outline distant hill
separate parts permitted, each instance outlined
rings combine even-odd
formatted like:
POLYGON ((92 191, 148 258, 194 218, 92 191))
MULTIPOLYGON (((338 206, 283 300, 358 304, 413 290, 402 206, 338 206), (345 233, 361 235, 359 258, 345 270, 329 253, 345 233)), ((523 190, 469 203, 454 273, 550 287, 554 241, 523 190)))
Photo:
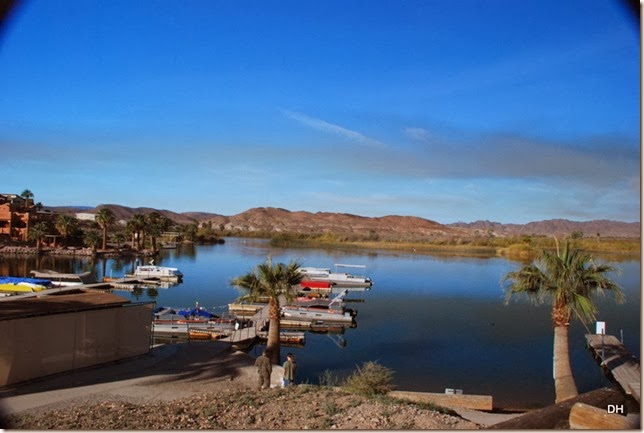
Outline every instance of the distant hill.
POLYGON ((59 213, 97 213, 101 207, 107 207, 113 212, 117 220, 123 220, 127 221, 137 214, 148 214, 155 211, 165 216, 177 224, 186 224, 203 221, 219 216, 218 214, 199 212, 194 212, 178 213, 168 210, 161 210, 152 208, 144 207, 133 208, 114 204, 105 204, 94 207, 80 206, 59 206, 57 207, 45 206, 45 208, 59 213))
POLYGON ((465 235, 468 231, 458 228, 452 228, 427 219, 415 217, 392 216, 380 217, 367 217, 344 213, 338 213, 320 212, 314 213, 303 211, 292 212, 281 208, 261 207, 252 209, 230 217, 220 216, 207 219, 216 227, 223 230, 237 230, 255 232, 323 233, 329 233, 349 235, 353 234, 370 237, 374 239, 389 239, 410 240, 432 236, 451 235, 465 235))
POLYGON ((489 221, 461 222, 445 224, 414 216, 403 216, 367 217, 344 213, 293 211, 280 208, 266 207, 253 208, 233 216, 228 216, 204 212, 187 212, 181 213, 144 207, 134 208, 113 204, 105 204, 94 208, 79 206, 57 207, 45 207, 56 212, 74 213, 79 212, 95 213, 102 206, 110 208, 118 220, 129 220, 136 214, 146 214, 157 211, 176 223, 183 224, 209 222, 217 229, 231 231, 293 233, 328 233, 366 236, 378 239, 416 240, 438 236, 459 236, 492 234, 501 237, 517 235, 565 235, 575 232, 581 232, 586 237, 594 237, 598 234, 602 237, 640 237, 640 222, 623 222, 607 220, 596 220, 581 222, 559 219, 546 220, 524 224, 504 224, 489 221))

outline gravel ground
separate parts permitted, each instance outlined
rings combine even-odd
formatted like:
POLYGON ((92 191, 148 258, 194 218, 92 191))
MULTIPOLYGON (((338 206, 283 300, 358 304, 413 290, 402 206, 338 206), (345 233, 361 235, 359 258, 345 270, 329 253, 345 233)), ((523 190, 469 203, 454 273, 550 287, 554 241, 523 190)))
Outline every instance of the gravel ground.
MULTIPOLYGON (((4 389, 2 397, 12 401, 14 410, 3 417, 1 427, 13 429, 43 430, 48 429, 74 430, 133 429, 157 430, 168 429, 279 429, 283 430, 304 429, 477 429, 483 426, 464 419, 454 411, 382 397, 366 397, 350 393, 343 389, 304 384, 286 388, 257 389, 257 376, 253 358, 241 352, 232 352, 224 345, 191 343, 157 347, 148 355, 103 366, 59 375, 4 389)), ((282 367, 274 366, 272 383, 277 384, 282 367)))
POLYGON ((13 415, 6 420, 8 428, 33 430, 56 429, 70 430, 137 429, 153 430, 170 429, 278 429, 282 430, 305 429, 375 429, 393 430, 402 429, 478 429, 478 425, 446 411, 439 411, 429 407, 383 398, 369 398, 330 388, 307 385, 300 385, 285 389, 276 388, 260 391, 249 389, 233 388, 210 392, 170 401, 137 402, 127 398, 96 402, 92 402, 85 398, 65 402, 64 407, 40 409, 13 415))

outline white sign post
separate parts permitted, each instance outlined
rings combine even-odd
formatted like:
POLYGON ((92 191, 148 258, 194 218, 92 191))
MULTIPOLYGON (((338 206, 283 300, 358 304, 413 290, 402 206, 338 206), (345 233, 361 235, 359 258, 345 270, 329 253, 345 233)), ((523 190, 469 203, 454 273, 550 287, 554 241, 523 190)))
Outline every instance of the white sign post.
POLYGON ((606 332, 606 326, 605 322, 601 321, 597 321, 599 322, 596 322, 596 334, 605 334, 606 332))

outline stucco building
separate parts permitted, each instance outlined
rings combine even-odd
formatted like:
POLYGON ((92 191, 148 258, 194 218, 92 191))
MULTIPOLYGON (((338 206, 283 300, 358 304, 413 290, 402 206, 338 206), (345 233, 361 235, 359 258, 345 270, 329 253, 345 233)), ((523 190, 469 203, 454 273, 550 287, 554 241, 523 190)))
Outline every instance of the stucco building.
POLYGON ((34 205, 33 200, 24 198, 16 194, 0 194, 0 237, 6 237, 12 240, 21 241, 28 241, 29 228, 38 222, 51 221, 53 217, 52 212, 40 210, 38 206, 34 205))

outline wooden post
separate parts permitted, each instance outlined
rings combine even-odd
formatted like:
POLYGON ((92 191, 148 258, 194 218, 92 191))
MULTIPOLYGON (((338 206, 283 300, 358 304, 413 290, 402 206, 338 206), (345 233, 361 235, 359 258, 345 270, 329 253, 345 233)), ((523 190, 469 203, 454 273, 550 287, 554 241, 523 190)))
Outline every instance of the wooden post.
POLYGON ((430 403, 445 407, 452 408, 456 407, 472 409, 476 410, 489 411, 493 410, 493 397, 486 395, 452 394, 431 393, 423 392, 397 391, 390 391, 387 396, 411 401, 425 403, 430 403))
POLYGON ((608 413, 607 409, 595 407, 587 404, 578 402, 574 404, 570 412, 569 419, 570 429, 577 429, 609 430, 618 429, 632 429, 639 428, 639 417, 628 417, 621 415, 612 413, 608 413))

